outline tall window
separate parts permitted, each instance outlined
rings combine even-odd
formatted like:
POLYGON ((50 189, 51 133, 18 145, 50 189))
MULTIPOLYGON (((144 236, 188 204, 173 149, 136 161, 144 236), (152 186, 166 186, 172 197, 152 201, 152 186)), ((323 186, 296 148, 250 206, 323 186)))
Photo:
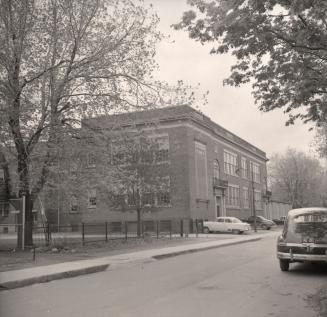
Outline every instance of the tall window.
POLYGON ((159 185, 157 189, 156 190, 156 205, 159 206, 171 206, 171 202, 170 185, 170 176, 166 176, 158 178, 159 185))
POLYGON ((248 187, 243 187, 243 208, 248 209, 249 207, 249 192, 248 187))
POLYGON ((239 207, 240 205, 240 191, 239 186, 235 185, 230 185, 228 186, 227 201, 227 205, 231 207, 239 207))
POLYGON ((96 165, 96 156, 92 153, 88 153, 87 159, 87 163, 88 167, 95 167, 96 165))
POLYGON ((143 192, 142 199, 142 204, 145 206, 151 206, 155 205, 155 194, 152 192, 145 192, 144 194, 143 192))
POLYGON ((237 174, 238 163, 237 165, 237 154, 224 150, 224 172, 229 175, 235 176, 239 176, 237 174))
POLYGON ((97 189, 89 189, 88 192, 88 208, 96 208, 97 203, 96 190, 97 189))
POLYGON ((4 170, 2 169, 0 169, 0 183, 4 182, 4 170))
POLYGON ((168 136, 164 136, 156 138, 156 144, 157 148, 155 154, 155 158, 156 162, 164 162, 169 160, 169 140, 168 136))
POLYGON ((219 162, 216 160, 214 160, 213 169, 214 167, 214 180, 218 180, 220 176, 219 166, 219 162))
POLYGON ((253 179, 254 182, 260 183, 260 168, 258 163, 254 162, 250 162, 250 178, 253 179))
POLYGON ((199 142, 195 141, 195 157, 196 181, 197 197, 200 198, 207 198, 208 196, 208 192, 207 171, 207 164, 206 149, 206 145, 199 142))
POLYGON ((255 190, 254 193, 255 206, 256 210, 258 210, 262 209, 262 202, 261 195, 261 191, 257 190, 255 190))
POLYGON ((74 194, 73 196, 72 194, 70 204, 71 205, 70 212, 73 213, 78 211, 78 203, 77 198, 74 194))
POLYGON ((242 178, 247 178, 248 176, 248 170, 247 159, 244 157, 242 157, 241 162, 241 172, 242 178))

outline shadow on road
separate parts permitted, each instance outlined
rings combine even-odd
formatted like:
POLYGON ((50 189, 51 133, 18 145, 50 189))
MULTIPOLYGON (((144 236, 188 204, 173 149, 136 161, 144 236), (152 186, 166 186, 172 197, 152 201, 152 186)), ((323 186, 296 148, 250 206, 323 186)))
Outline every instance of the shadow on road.
POLYGON ((295 264, 291 264, 289 273, 296 275, 303 276, 327 276, 327 263, 293 263, 295 264))

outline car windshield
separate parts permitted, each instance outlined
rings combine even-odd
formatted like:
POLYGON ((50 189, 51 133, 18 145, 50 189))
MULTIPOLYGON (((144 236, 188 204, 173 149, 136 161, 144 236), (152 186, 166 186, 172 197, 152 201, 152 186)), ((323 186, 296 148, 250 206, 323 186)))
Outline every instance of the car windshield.
POLYGON ((290 219, 289 224, 289 231, 297 234, 301 234, 303 241, 310 242, 319 242, 320 240, 327 243, 327 212, 321 211, 315 211, 313 212, 309 212, 302 214, 297 215, 292 219, 290 219))

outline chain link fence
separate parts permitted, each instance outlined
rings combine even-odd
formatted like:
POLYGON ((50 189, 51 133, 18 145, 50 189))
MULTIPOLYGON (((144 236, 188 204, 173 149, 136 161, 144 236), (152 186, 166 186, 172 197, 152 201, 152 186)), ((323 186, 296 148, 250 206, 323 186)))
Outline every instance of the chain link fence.
MULTIPOLYGON (((84 245, 91 242, 107 241, 117 239, 125 239, 150 237, 159 239, 161 237, 171 237, 175 236, 186 237, 190 234, 195 234, 202 233, 203 229, 203 220, 181 219, 175 220, 146 220, 141 222, 140 227, 140 234, 138 237, 137 230, 138 225, 136 221, 121 221, 89 223, 81 223, 74 225, 61 225, 59 226, 55 224, 33 225, 33 245, 29 247, 47 247, 51 246, 62 247, 75 244, 80 244, 84 245)), ((18 224, 0 224, 0 251, 20 248, 18 244, 18 231, 22 230, 22 225, 18 224)))

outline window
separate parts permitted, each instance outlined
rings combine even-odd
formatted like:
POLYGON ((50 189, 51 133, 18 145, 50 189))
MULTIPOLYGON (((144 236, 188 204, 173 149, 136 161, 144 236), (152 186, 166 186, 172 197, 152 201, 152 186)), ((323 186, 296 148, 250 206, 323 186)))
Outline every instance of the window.
POLYGON ((233 207, 238 207, 240 206, 239 193, 239 186, 235 185, 230 185, 228 186, 227 199, 227 205, 233 207))
POLYGON ((157 205, 160 206, 166 206, 171 204, 171 199, 169 191, 161 191, 157 193, 157 205))
POLYGON ((214 167, 214 180, 216 181, 218 180, 220 175, 218 174, 220 174, 219 171, 219 164, 218 160, 214 160, 213 169, 214 167))
POLYGON ((247 178, 248 176, 248 172, 247 159, 244 157, 242 157, 241 162, 241 172, 242 178, 247 178))
POLYGON ((4 182, 4 170, 2 169, 0 169, 0 183, 4 182))
POLYGON ((248 209, 249 207, 249 191, 247 187, 243 187, 243 208, 248 209))
POLYGON ((262 208, 262 202, 261 195, 261 191, 257 190, 254 191, 255 208, 257 210, 263 209, 262 208))
POLYGON ((206 149, 206 145, 199 142, 195 141, 195 165, 196 183, 197 197, 200 198, 207 198, 208 196, 208 192, 207 171, 207 164, 206 149))
POLYGON ((96 208, 97 203, 96 194, 96 189, 90 189, 88 192, 88 208, 96 208))
POLYGON ((235 176, 239 176, 237 174, 238 163, 237 165, 237 154, 232 153, 227 151, 224 151, 224 172, 229 175, 235 176))
POLYGON ((70 203, 71 207, 70 209, 71 213, 77 212, 78 210, 78 206, 77 197, 74 195, 71 196, 71 201, 70 203))
POLYGON ((96 158, 94 154, 92 153, 88 153, 87 162, 88 167, 95 167, 96 165, 96 158))
POLYGON ((142 198, 142 202, 143 206, 151 206, 155 205, 155 197, 154 193, 149 192, 147 193, 143 193, 142 198))
POLYGON ((164 137, 160 137, 156 138, 157 145, 156 143, 157 148, 155 154, 155 158, 156 162, 164 162, 169 160, 169 141, 168 136, 162 136, 164 137))
POLYGON ((260 183, 260 168, 258 163, 254 162, 250 162, 250 166, 251 180, 253 180, 255 182, 260 183))

